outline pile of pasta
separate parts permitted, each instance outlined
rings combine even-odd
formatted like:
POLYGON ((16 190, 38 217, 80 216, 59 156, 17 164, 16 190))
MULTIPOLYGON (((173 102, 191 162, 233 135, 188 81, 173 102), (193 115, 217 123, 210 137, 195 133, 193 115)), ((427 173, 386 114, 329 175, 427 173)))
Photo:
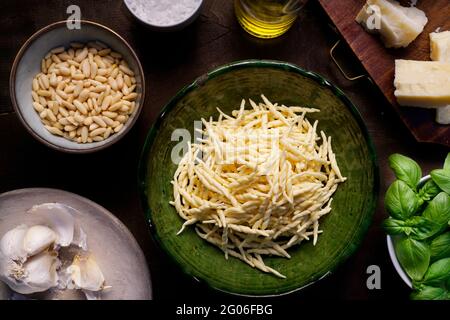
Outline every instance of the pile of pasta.
POLYGON ((251 108, 246 110, 246 100, 242 101, 240 109, 232 112, 232 116, 226 115, 218 108, 219 116, 217 121, 202 119, 203 129, 198 129, 203 137, 189 145, 188 151, 180 161, 173 180, 174 199, 171 203, 185 221, 179 233, 194 224, 198 235, 224 252, 226 260, 230 256, 240 259, 256 269, 284 278, 282 274, 264 263, 262 256, 277 256, 290 258, 288 249, 312 238, 315 246, 322 231, 319 227, 319 219, 331 211, 332 197, 340 183, 347 179, 341 175, 332 147, 331 139, 322 131, 318 132, 318 120, 311 124, 306 115, 320 110, 311 108, 273 104, 262 94, 262 104, 249 100, 251 108))

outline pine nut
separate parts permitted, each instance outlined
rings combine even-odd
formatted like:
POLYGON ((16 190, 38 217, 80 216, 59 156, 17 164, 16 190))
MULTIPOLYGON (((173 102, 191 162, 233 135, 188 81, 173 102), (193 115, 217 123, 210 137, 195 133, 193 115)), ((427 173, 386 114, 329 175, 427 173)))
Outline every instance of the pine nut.
POLYGON ((123 77, 121 72, 116 79, 117 87, 116 91, 117 90, 121 90, 124 84, 124 82, 123 77))
POLYGON ((84 102, 89 98, 89 94, 91 92, 87 89, 83 89, 80 93, 78 99, 80 102, 84 102))
POLYGON ((111 118, 106 116, 102 116, 103 121, 108 125, 106 126, 112 126, 114 124, 114 120, 111 118))
POLYGON ((76 130, 77 127, 72 125, 66 125, 64 128, 64 129, 66 132, 70 132, 76 130))
POLYGON ((137 97, 137 93, 133 92, 134 93, 130 93, 130 94, 123 97, 122 99, 125 100, 131 100, 131 101, 136 99, 137 97))
POLYGON ((120 70, 126 74, 132 77, 134 77, 134 75, 135 75, 133 71, 126 66, 125 66, 121 64, 119 67, 120 70))
POLYGON ((76 62, 81 63, 81 61, 82 61, 87 57, 88 53, 88 49, 86 47, 77 55, 76 56, 74 59, 76 62))
POLYGON ((82 71, 86 78, 89 78, 91 74, 91 69, 90 64, 88 59, 85 59, 82 63, 81 65, 82 71))
POLYGON ((113 131, 111 127, 108 127, 103 136, 104 139, 106 140, 111 135, 112 131, 113 131))
POLYGON ((103 115, 111 119, 114 119, 119 115, 115 112, 107 111, 103 111, 102 114, 103 115))
POLYGON ((76 131, 74 130, 72 131, 70 131, 69 134, 69 138, 74 139, 76 139, 76 131))
POLYGON ((90 61, 90 70, 91 78, 95 79, 96 76, 98 71, 98 67, 96 63, 92 61, 91 63, 90 61))
POLYGON ((58 120, 58 124, 59 122, 60 124, 65 126, 70 124, 70 122, 66 119, 68 118, 62 118, 58 120))
POLYGON ((114 91, 117 91, 118 90, 118 86, 116 81, 112 76, 108 78, 108 82, 111 87, 114 91))
POLYGON ((91 139, 96 142, 100 142, 104 140, 104 138, 100 136, 96 136, 91 139))
POLYGON ((85 118, 84 116, 75 114, 74 116, 74 120, 79 123, 84 123, 85 118))
POLYGON ((120 122, 121 123, 125 123, 127 121, 127 117, 123 115, 119 115, 115 120, 120 122))
POLYGON ((122 124, 118 125, 116 128, 115 126, 114 132, 117 133, 121 131, 123 129, 124 125, 125 124, 122 124))
POLYGON ((56 117, 52 111, 50 110, 52 109, 47 109, 47 117, 51 122, 55 122, 57 121, 56 117))
POLYGON ((41 104, 37 102, 33 102, 33 106, 35 110, 39 113, 43 112, 45 109, 41 104))
POLYGON ((104 49, 98 52, 98 55, 102 57, 104 57, 108 55, 111 51, 111 49, 107 48, 105 49, 104 49))
POLYGON ((93 121, 99 125, 99 126, 104 128, 108 126, 107 125, 103 120, 102 118, 98 116, 94 116, 93 118, 92 116, 93 121))
POLYGON ((89 136, 92 137, 99 136, 97 135, 102 135, 106 132, 106 128, 98 128, 90 132, 89 136))
POLYGON ((68 96, 64 91, 60 90, 56 90, 56 92, 62 99, 67 100, 68 98, 68 96))
POLYGON ((45 128, 51 133, 55 135, 62 136, 65 134, 59 129, 55 127, 47 126, 46 124, 45 128))
POLYGON ((104 98, 101 105, 101 109, 103 110, 107 110, 111 103, 112 99, 112 97, 110 96, 108 96, 104 98))
POLYGON ((88 135, 89 137, 89 132, 88 127, 84 126, 83 126, 81 130, 81 140, 83 143, 87 143, 88 135))
POLYGON ((84 125, 89 126, 93 123, 93 121, 92 117, 87 117, 83 122, 84 125))

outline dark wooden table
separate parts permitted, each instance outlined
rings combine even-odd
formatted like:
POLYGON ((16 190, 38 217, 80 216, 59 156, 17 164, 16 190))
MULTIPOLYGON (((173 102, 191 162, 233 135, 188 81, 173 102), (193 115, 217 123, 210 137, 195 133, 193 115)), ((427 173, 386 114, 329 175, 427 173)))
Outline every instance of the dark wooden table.
MULTIPOLYGON (((409 290, 397 275, 389 260, 384 234, 379 225, 385 216, 382 204, 382 197, 393 176, 387 165, 387 156, 397 151, 415 158, 426 172, 441 165, 447 151, 444 147, 417 144, 377 89, 369 81, 350 82, 344 79, 329 57, 329 50, 339 37, 330 25, 328 19, 316 1, 310 1, 301 14, 300 18, 290 31, 278 39, 266 41, 254 39, 243 32, 236 21, 231 0, 206 0, 200 17, 192 26, 178 33, 160 34, 146 30, 131 17, 121 0, 1 0, 0 8, 0 111, 7 113, 0 116, 0 192, 29 187, 49 187, 71 191, 93 200, 110 210, 124 222, 135 236, 146 256, 151 270, 155 298, 226 299, 228 295, 215 292, 183 274, 152 241, 140 204, 137 188, 137 165, 146 134, 165 103, 181 88, 212 68, 233 61, 252 58, 284 60, 323 74, 346 92, 358 107, 374 140, 378 154, 381 173, 381 195, 372 226, 358 252, 339 268, 335 274, 302 291, 282 298, 291 300, 306 299, 408 299, 409 290), (50 150, 33 139, 21 125, 15 114, 8 113, 11 109, 8 87, 9 72, 15 55, 21 46, 31 34, 50 23, 67 18, 66 9, 69 4, 80 5, 83 18, 101 23, 115 30, 131 43, 142 61, 147 81, 147 99, 141 116, 136 125, 121 142, 107 150, 92 155, 67 155, 50 150), (368 290, 366 284, 368 266, 375 264, 381 268, 382 290, 368 290)), ((362 73, 358 61, 347 48, 338 48, 338 57, 351 74, 362 73)))

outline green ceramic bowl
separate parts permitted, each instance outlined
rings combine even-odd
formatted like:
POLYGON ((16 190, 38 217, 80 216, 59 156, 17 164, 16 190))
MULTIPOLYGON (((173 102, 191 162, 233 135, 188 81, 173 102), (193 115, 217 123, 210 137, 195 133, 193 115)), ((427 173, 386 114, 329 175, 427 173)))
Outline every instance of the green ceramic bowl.
POLYGON ((315 73, 305 71, 294 65, 284 62, 251 60, 234 63, 221 67, 197 79, 194 83, 180 91, 166 106, 147 137, 140 165, 140 185, 144 205, 154 237, 166 253, 188 274, 216 289, 229 293, 252 296, 268 296, 284 294, 300 289, 328 275, 357 249, 371 223, 378 192, 378 170, 375 152, 368 133, 360 114, 343 92, 315 73), (292 259, 273 257, 265 258, 266 264, 286 275, 288 279, 281 279, 252 268, 239 260, 231 257, 226 261, 222 252, 197 236, 193 226, 177 237, 176 234, 183 222, 169 202, 173 197, 171 181, 177 166, 171 162, 171 150, 179 141, 171 141, 172 132, 181 127, 193 133, 195 119, 218 117, 217 106, 226 112, 239 108, 241 98, 259 100, 261 92, 272 101, 292 105, 301 105, 321 109, 320 113, 310 114, 309 119, 319 119, 319 129, 332 136, 337 160, 348 181, 340 185, 334 197, 332 212, 321 220, 321 227, 324 231, 315 247, 309 241, 289 250, 292 259))

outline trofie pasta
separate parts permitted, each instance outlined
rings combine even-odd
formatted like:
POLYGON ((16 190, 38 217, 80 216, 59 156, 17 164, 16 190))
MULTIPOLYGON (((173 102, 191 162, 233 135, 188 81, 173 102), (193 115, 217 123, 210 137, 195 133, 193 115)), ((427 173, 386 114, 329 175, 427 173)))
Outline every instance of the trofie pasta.
POLYGON ((267 255, 291 258, 287 249, 311 238, 315 246, 320 232, 319 219, 331 211, 332 197, 339 184, 347 179, 340 172, 332 146, 331 138, 322 131, 318 132, 318 121, 311 123, 305 115, 320 111, 310 108, 273 104, 263 95, 263 103, 257 104, 250 99, 251 110, 245 110, 246 101, 242 101, 240 109, 232 112, 232 116, 226 115, 218 108, 219 116, 217 121, 201 119, 205 128, 201 130, 203 137, 189 146, 189 150, 180 162, 173 179, 174 199, 171 203, 185 222, 179 234, 189 225, 195 225, 198 236, 223 250, 226 260, 230 256, 238 258, 255 268, 285 278, 282 274, 265 264, 262 257, 267 255))

